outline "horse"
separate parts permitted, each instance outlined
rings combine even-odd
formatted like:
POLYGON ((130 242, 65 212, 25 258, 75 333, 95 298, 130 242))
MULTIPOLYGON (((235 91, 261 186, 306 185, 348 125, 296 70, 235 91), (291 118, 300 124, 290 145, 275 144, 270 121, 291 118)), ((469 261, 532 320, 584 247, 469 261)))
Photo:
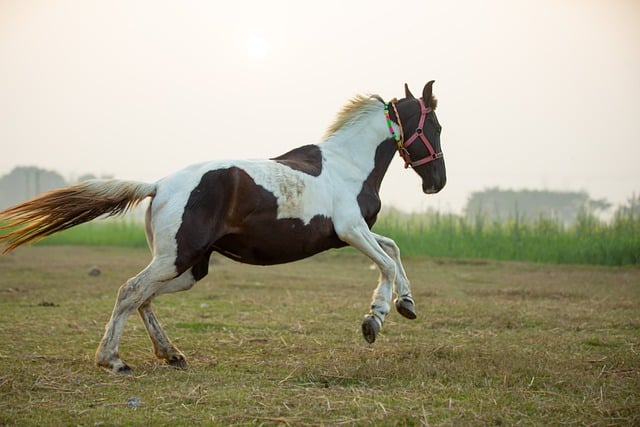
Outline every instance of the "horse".
POLYGON ((210 255, 216 252, 241 263, 271 265, 296 261, 329 249, 352 246, 371 259, 379 269, 380 275, 369 310, 361 324, 362 337, 370 344, 374 342, 390 310, 393 295, 396 310, 407 319, 416 319, 416 313, 408 279, 401 261, 399 248, 393 240, 371 231, 381 208, 379 191, 384 175, 397 151, 405 164, 405 168, 412 168, 422 180, 422 191, 427 194, 438 193, 446 184, 446 173, 440 140, 441 129, 435 111, 438 102, 432 94, 433 81, 428 81, 420 98, 414 97, 405 83, 405 97, 386 102, 378 95, 357 95, 346 104, 319 143, 301 146, 272 159, 246 159, 214 160, 191 165, 153 183, 113 179, 94 179, 48 192, 0 212, 1 239, 5 254, 24 244, 97 218, 121 214, 150 197, 145 216, 145 232, 152 259, 146 267, 119 287, 115 305, 95 355, 95 362, 98 367, 117 374, 132 374, 132 369, 119 356, 119 344, 125 323, 131 314, 138 312, 151 340, 155 356, 169 365, 179 368, 187 368, 186 357, 167 337, 152 309, 152 300, 162 294, 188 290, 208 274, 210 255))

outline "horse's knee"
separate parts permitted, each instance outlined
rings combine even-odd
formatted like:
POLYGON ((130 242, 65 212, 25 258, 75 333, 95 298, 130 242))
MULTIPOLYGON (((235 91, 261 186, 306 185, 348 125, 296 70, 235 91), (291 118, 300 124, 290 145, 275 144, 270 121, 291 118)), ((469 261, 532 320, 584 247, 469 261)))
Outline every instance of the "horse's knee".
POLYGON ((396 263, 390 258, 385 258, 382 262, 378 264, 382 277, 392 282, 395 280, 397 269, 396 263))
POLYGON ((389 255, 395 257, 399 257, 400 255, 400 250, 396 243, 392 240, 391 239, 387 239, 384 244, 384 247, 389 255))

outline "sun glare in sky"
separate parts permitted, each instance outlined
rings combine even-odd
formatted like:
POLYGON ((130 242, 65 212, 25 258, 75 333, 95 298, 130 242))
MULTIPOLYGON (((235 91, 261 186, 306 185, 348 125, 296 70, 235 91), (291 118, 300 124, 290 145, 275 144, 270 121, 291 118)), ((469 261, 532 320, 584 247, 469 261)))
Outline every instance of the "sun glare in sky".
POLYGON ((256 60, 261 60, 266 58, 271 50, 271 46, 269 42, 263 35, 257 34, 250 34, 247 39, 246 47, 249 58, 256 60))

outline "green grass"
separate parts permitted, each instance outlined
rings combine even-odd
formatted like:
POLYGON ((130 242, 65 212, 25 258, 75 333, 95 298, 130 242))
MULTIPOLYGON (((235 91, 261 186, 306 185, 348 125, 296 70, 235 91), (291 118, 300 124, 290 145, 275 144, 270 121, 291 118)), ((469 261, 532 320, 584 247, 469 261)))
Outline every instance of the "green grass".
POLYGON ((164 296, 154 302, 155 310, 167 333, 186 355, 190 367, 180 372, 155 361, 144 327, 135 314, 128 321, 120 348, 121 356, 135 371, 132 377, 115 376, 93 367, 93 355, 112 309, 118 286, 149 262, 147 249, 91 246, 38 246, 22 248, 0 259, 0 425, 387 425, 640 425, 640 270, 636 267, 572 266, 484 260, 457 260, 448 258, 406 257, 405 265, 412 284, 419 319, 410 322, 392 311, 375 345, 366 345, 358 328, 378 276, 364 256, 345 250, 329 252, 301 262, 273 267, 244 266, 216 256, 209 274, 190 291, 164 296), (103 272, 98 277, 86 274, 95 265, 103 272), (135 409, 126 404, 132 397, 140 400, 135 409))
POLYGON ((120 218, 113 219, 99 220, 83 224, 45 238, 37 243, 43 245, 86 245, 109 246, 116 246, 137 248, 147 247, 143 223, 120 218))

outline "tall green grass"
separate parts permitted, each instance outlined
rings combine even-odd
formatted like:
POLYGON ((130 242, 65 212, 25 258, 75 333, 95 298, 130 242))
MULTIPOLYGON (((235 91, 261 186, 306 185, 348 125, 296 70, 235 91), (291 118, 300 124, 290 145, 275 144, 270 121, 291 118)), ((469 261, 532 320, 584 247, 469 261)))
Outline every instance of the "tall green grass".
POLYGON ((526 221, 517 215, 505 222, 488 221, 482 217, 469 219, 459 215, 435 213, 425 214, 405 214, 394 211, 386 211, 373 228, 378 233, 392 237, 405 255, 428 255, 436 257, 469 258, 487 258, 503 260, 521 260, 550 263, 617 265, 638 264, 640 260, 640 219, 636 214, 617 215, 609 222, 602 221, 595 216, 587 213, 580 214, 575 224, 565 226, 560 221, 544 217, 531 221, 526 221))
POLYGON ((38 242, 38 244, 45 245, 95 245, 112 246, 135 247, 145 247, 147 246, 143 223, 125 218, 113 218, 82 224, 72 228, 48 237, 38 242))
MULTIPOLYGON (((436 257, 467 258, 484 258, 504 260, 522 260, 546 263, 624 265, 640 263, 640 216, 636 213, 617 214, 611 221, 605 222, 588 213, 581 214, 573 225, 564 225, 558 220, 542 217, 532 221, 527 221, 517 215, 505 222, 489 221, 482 217, 470 218, 453 214, 432 213, 418 214, 407 214, 392 210, 382 212, 374 228, 376 232, 393 238, 406 256, 425 255, 436 257)), ((40 244, 104 245, 134 247, 145 247, 144 226, 139 222, 123 219, 109 219, 81 225, 45 239, 40 244)))

